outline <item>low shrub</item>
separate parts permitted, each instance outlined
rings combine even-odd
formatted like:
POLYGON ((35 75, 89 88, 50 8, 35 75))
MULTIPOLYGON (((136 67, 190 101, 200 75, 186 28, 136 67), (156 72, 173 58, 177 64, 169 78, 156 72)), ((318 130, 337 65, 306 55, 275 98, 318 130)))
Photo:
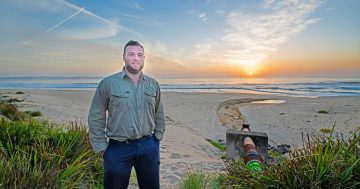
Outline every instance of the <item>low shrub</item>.
POLYGON ((329 112, 326 110, 319 110, 318 113, 324 114, 328 114, 329 112))
POLYGON ((27 117, 25 113, 18 111, 15 105, 13 104, 3 103, 5 102, 0 102, 0 113, 2 114, 9 119, 14 121, 18 121, 27 119, 27 117))

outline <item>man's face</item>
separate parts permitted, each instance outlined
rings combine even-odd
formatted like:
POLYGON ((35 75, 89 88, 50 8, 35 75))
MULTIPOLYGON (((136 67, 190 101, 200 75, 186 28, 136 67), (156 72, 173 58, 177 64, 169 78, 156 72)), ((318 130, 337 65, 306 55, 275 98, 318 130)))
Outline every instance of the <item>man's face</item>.
POLYGON ((133 74, 135 74, 140 73, 144 66, 144 60, 145 58, 143 49, 139 46, 127 46, 125 50, 125 54, 123 55, 123 59, 125 63, 125 69, 129 72, 133 74))

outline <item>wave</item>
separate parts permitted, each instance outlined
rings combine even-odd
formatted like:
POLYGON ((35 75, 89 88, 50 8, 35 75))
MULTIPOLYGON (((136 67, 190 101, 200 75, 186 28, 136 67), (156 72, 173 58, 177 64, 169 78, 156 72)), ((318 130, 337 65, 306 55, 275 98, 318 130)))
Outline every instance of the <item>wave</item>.
MULTIPOLYGON (((185 92, 197 91, 202 92, 206 91, 213 92, 244 92, 268 94, 276 94, 292 96, 360 96, 360 83, 359 79, 330 80, 309 79, 304 80, 300 79, 297 80, 293 79, 281 79, 255 80, 238 78, 236 79, 207 79, 198 79, 168 80, 160 82, 160 88, 166 91, 185 92)), ((0 77, 0 89, 93 89, 97 87, 101 79, 100 77, 0 77)))

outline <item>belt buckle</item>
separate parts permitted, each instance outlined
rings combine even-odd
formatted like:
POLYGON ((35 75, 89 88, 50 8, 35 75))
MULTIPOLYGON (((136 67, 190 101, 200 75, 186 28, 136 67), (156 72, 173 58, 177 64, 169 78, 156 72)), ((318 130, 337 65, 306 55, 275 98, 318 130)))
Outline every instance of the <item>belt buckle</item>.
POLYGON ((135 139, 127 139, 125 140, 126 144, 132 144, 131 140, 132 141, 135 139))
POLYGON ((151 135, 147 135, 140 138, 136 139, 127 139, 124 141, 128 144, 130 144, 140 142, 149 138, 150 138, 151 135))
POLYGON ((125 140, 127 144, 131 144, 135 143, 140 142, 142 138, 138 138, 140 139, 127 139, 125 140))

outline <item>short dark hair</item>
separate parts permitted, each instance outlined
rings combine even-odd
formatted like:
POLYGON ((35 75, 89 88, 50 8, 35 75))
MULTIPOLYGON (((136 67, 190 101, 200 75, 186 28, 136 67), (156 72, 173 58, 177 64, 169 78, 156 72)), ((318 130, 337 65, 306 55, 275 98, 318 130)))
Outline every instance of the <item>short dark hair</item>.
POLYGON ((129 46, 140 46, 143 50, 144 52, 144 49, 142 45, 138 42, 133 40, 131 40, 124 46, 123 53, 125 55, 126 48, 129 46))

